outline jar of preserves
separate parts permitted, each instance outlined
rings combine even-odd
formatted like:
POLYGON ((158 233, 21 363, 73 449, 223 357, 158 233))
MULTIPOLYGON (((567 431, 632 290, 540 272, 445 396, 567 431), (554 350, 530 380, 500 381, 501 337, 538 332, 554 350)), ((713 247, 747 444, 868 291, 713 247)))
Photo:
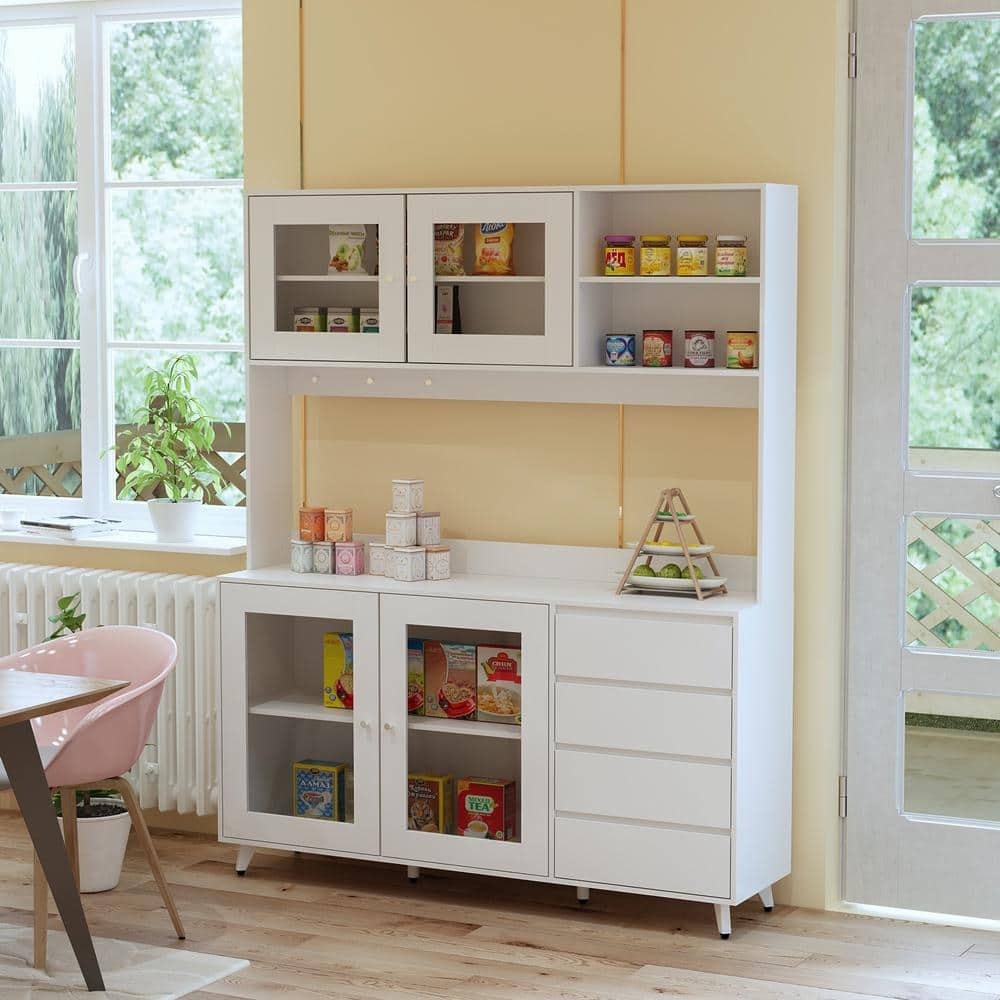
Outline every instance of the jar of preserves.
POLYGON ((635 263, 635 235, 621 234, 609 234, 605 236, 604 249, 604 275, 609 276, 634 276, 636 272, 635 263))
POLYGON ((707 234, 685 234, 677 236, 677 276, 707 276, 707 250, 708 238, 707 234))
POLYGON ((640 242, 639 272, 641 276, 669 276, 671 272, 671 259, 670 238, 669 234, 641 234, 640 242))
POLYGON ((716 243, 716 263, 715 272, 717 276, 747 277, 747 237, 743 235, 718 235, 716 243))

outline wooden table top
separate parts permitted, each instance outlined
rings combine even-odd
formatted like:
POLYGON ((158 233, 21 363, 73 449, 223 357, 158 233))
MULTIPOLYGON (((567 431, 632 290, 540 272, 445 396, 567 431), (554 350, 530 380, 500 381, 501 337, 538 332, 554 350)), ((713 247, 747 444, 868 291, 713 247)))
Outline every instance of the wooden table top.
POLYGON ((31 672, 12 669, 0 670, 0 726, 5 726, 96 702, 128 686, 130 682, 116 680, 31 672))

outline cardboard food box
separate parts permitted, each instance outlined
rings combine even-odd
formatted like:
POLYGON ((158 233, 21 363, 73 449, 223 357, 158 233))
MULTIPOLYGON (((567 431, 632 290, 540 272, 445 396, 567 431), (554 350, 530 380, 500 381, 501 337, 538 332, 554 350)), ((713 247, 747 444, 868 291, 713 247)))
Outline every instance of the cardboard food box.
POLYGON ((379 320, 379 310, 376 308, 361 308, 359 311, 359 331, 362 333, 380 333, 379 320))
POLYGON ((521 649, 516 647, 504 647, 479 644, 476 648, 477 658, 477 719, 481 721, 506 724, 521 724, 521 649))
POLYGON ((407 829, 432 833, 442 833, 449 834, 454 832, 454 802, 455 788, 453 775, 408 774, 407 820, 407 829))
POLYGON ((359 311, 351 307, 331 307, 327 307, 327 318, 326 331, 334 333, 354 333, 359 332, 359 311))
POLYGON ((424 640, 425 714, 432 717, 459 719, 476 719, 476 647, 468 644, 431 640, 424 640))
POLYGON ((353 633, 324 633, 323 648, 323 661, 324 675, 323 686, 324 706, 328 708, 353 709, 353 633))
POLYGON ((407 696, 407 706, 408 714, 420 716, 425 715, 424 643, 422 639, 409 639, 407 645, 407 677, 408 681, 407 696))
POLYGON ((459 778, 457 789, 457 808, 458 834, 465 837, 511 841, 517 840, 517 788, 515 780, 478 777, 459 778))
POLYGON ((293 812, 295 816, 343 822, 346 818, 346 765, 317 759, 303 759, 293 763, 293 812))

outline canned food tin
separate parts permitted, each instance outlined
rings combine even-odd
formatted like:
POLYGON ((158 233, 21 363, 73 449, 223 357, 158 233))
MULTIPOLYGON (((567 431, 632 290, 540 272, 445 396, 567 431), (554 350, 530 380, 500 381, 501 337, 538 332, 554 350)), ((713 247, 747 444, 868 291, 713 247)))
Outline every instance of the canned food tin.
POLYGON ((635 366, 635 334, 623 334, 621 335, 605 335, 605 357, 606 365, 613 366, 635 366))
POLYGON ((643 355, 642 365, 646 367, 662 367, 667 368, 672 367, 672 330, 644 330, 642 335, 643 355))
POLYGON ((416 523, 417 519, 415 513, 403 513, 391 512, 386 514, 386 543, 394 547, 416 545, 416 523))
POLYGON ((353 536, 353 511, 350 507, 345 509, 325 509, 325 536, 328 541, 337 542, 350 541, 353 536))
POLYGON ((325 540, 325 508, 304 506, 299 509, 299 539, 309 542, 321 541, 325 540))
POLYGON ((334 562, 333 553, 334 543, 327 541, 313 543, 313 572, 325 574, 330 574, 334 573, 334 562))
POLYGON ((715 331, 709 330, 686 330, 685 335, 685 357, 684 368, 710 368, 715 367, 714 343, 715 337, 715 331))
POLYGON ((440 545, 426 546, 426 580, 431 581, 450 579, 450 550, 449 546, 440 545))
POLYGON ((728 331, 727 336, 727 369, 756 369, 758 365, 757 351, 758 335, 756 331, 728 331))

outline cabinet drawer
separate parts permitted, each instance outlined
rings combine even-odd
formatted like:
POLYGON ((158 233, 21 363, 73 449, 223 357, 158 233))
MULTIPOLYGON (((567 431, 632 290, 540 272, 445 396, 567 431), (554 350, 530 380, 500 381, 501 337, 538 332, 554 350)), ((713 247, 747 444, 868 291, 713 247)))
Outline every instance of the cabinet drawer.
POLYGON ((600 616, 561 614, 556 617, 556 655, 557 675, 607 680, 728 689, 732 688, 732 628, 725 624, 635 619, 619 616, 600 616))
POLYGON ((654 827, 557 817, 555 821, 555 873, 558 878, 720 898, 730 898, 730 839, 728 835, 693 832, 654 827))
POLYGON ((731 824, 731 768, 725 765, 563 750, 557 750, 555 756, 555 808, 560 811, 655 822, 729 829, 731 824))
POLYGON ((728 695, 695 693, 638 688, 627 688, 561 681, 556 686, 556 714, 555 741, 562 744, 700 757, 729 758, 731 753, 731 699, 728 695))

